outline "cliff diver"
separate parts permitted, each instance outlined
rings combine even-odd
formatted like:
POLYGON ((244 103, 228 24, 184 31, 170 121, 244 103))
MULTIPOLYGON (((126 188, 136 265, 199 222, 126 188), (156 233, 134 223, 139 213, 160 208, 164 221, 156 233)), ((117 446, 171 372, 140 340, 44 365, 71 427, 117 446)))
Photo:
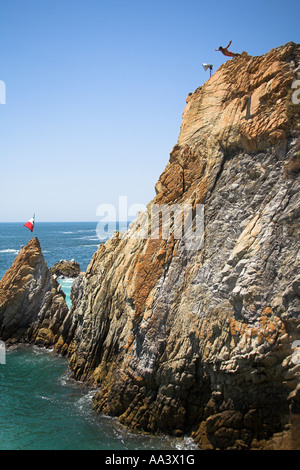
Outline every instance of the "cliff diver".
POLYGON ((230 46, 232 42, 231 40, 226 48, 224 48, 221 46, 217 49, 214 50, 217 51, 221 51, 223 55, 230 57, 233 57, 240 56, 240 54, 231 52, 232 51, 228 51, 228 49, 230 46))

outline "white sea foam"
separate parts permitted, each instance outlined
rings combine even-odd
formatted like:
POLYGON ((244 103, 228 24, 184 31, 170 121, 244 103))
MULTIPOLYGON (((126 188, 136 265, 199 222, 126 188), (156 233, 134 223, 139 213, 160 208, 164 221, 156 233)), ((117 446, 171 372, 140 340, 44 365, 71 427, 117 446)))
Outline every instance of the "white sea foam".
POLYGON ((86 410, 87 405, 90 406, 92 405, 92 401, 93 397, 95 394, 95 390, 89 390, 84 396, 80 397, 78 401, 77 402, 77 406, 80 411, 83 411, 85 408, 86 410))
POLYGON ((86 245, 78 245, 81 247, 98 247, 101 245, 97 244, 90 244, 86 245))
POLYGON ((58 277, 57 280, 58 280, 60 284, 67 285, 71 285, 73 284, 74 280, 73 278, 66 278, 58 277))
POLYGON ((98 236, 92 235, 94 236, 87 236, 76 238, 78 240, 89 240, 94 241, 98 240, 98 236))
POLYGON ((76 233, 82 233, 95 232, 95 229, 91 229, 87 230, 77 230, 76 233))
POLYGON ((90 229, 88 230, 83 230, 67 231, 62 231, 59 233, 66 234, 71 234, 82 233, 86 233, 95 232, 95 229, 90 229))
POLYGON ((0 250, 0 253, 9 253, 18 254, 19 252, 19 250, 11 249, 3 249, 5 250, 0 250))

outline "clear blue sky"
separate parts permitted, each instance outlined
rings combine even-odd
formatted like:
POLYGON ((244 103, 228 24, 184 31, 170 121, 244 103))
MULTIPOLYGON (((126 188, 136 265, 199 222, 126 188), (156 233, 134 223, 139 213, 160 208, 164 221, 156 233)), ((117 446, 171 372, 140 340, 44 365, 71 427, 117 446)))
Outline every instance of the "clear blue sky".
POLYGON ((299 42, 299 0, 265 0, 246 2, 237 1, 153 0, 0 0, 0 34, 1 54, 0 79, 7 83, 6 105, 0 105, 0 156, 1 160, 0 209, 0 221, 26 221, 35 212, 38 221, 74 221, 97 220, 96 207, 103 202, 117 205, 119 195, 128 197, 128 204, 138 203, 147 204, 155 195, 154 186, 165 166, 178 137, 186 96, 209 78, 209 72, 204 72, 202 62, 213 63, 215 71, 226 59, 214 49, 233 40, 231 50, 238 52, 246 51, 251 55, 259 55, 289 41, 299 42))

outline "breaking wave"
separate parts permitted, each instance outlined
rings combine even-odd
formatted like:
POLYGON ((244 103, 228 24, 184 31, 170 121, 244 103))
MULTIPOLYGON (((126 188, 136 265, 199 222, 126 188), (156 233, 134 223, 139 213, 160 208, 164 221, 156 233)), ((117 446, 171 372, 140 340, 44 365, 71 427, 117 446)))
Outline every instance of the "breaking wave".
POLYGON ((17 254, 19 253, 19 250, 11 249, 2 249, 4 250, 0 250, 0 253, 4 253, 17 254))

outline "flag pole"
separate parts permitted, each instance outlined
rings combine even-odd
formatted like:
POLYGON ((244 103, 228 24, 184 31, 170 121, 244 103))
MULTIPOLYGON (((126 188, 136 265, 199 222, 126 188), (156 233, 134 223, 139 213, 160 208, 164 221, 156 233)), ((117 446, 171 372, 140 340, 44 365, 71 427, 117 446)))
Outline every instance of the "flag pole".
POLYGON ((35 220, 35 213, 32 218, 25 224, 23 225, 26 227, 30 230, 33 235, 32 234, 32 238, 34 236, 35 220))

